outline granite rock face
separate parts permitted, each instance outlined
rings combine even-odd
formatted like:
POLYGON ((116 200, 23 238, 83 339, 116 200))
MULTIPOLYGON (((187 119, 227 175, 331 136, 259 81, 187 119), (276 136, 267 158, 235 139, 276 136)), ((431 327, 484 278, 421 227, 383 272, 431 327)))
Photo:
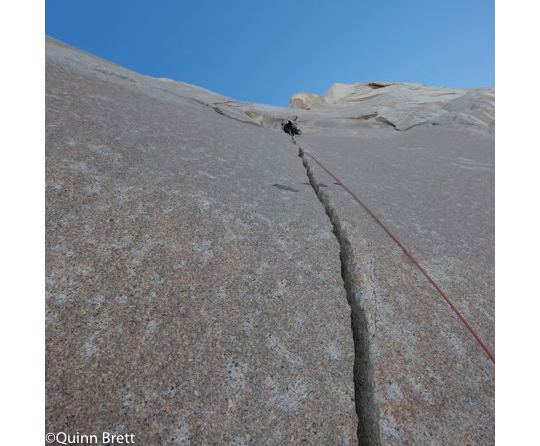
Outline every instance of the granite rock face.
POLYGON ((197 89, 143 77, 48 39, 47 58, 47 430, 93 434, 105 431, 134 434, 138 444, 356 444, 353 372, 354 353, 349 309, 340 275, 338 247, 327 218, 306 180, 304 169, 285 135, 227 118, 187 96, 192 93, 200 101, 217 98, 197 89))
POLYGON ((296 108, 309 109, 315 105, 320 104, 323 99, 318 95, 305 92, 301 92, 291 96, 290 103, 291 107, 296 108))
POLYGON ((432 125, 455 124, 463 126, 494 126, 494 88, 482 88, 467 90, 428 86, 423 84, 384 82, 368 82, 370 83, 347 84, 335 83, 323 97, 306 93, 301 93, 291 96, 291 106, 296 108, 310 110, 312 118, 324 116, 332 120, 336 118, 366 120, 383 123, 403 132, 419 125, 432 125))
POLYGON ((324 97, 303 93, 292 97, 292 109, 240 102, 186 83, 143 76, 49 38, 46 42, 46 354, 46 432, 135 434, 136 444, 235 445, 346 444, 485 445, 494 443, 494 366, 441 299, 393 243, 328 175, 299 152, 300 148, 315 155, 371 205, 422 262, 493 349, 493 267, 493 89, 458 90, 398 83, 335 84, 324 97), (304 134, 292 144, 279 123, 294 113, 304 134))

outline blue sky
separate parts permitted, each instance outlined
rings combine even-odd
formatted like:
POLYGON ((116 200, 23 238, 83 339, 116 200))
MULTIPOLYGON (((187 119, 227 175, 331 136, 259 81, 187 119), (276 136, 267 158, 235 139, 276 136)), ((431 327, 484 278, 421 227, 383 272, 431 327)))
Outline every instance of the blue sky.
POLYGON ((494 86, 494 32, 495 0, 388 0, 384 2, 357 0, 275 2, 247 0, 153 0, 46 0, 46 34, 143 74, 159 77, 167 77, 197 85, 239 100, 279 105, 286 105, 291 94, 302 91, 323 94, 335 82, 404 81, 463 88, 494 86))

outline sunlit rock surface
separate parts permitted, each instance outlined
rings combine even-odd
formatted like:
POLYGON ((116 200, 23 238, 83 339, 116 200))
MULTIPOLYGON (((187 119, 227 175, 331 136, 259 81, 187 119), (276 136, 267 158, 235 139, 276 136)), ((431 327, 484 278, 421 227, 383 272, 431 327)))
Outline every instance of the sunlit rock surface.
POLYGON ((305 93, 291 97, 291 108, 240 102, 186 83, 143 76, 47 37, 46 47, 47 299, 46 431, 134 433, 138 444, 323 444, 393 444, 435 445, 458 444, 484 445, 494 444, 494 366, 447 305, 373 220, 320 168, 310 161, 311 183, 298 152, 299 146, 317 157, 366 201, 406 244, 494 350, 493 265, 494 89, 460 90, 406 83, 380 82, 335 85, 322 97, 305 93), (280 121, 295 114, 303 134, 294 146, 281 130, 280 121), (329 199, 322 204, 313 188, 313 177, 329 199), (351 330, 350 298, 355 312, 351 330))
POLYGON ((290 104, 292 108, 296 108, 309 109, 315 105, 319 105, 323 99, 319 95, 304 92, 293 95, 290 100, 290 104))
POLYGON ((382 123, 393 127, 398 130, 405 131, 419 125, 436 125, 451 124, 494 127, 494 88, 480 88, 467 90, 428 86, 423 84, 383 82, 371 82, 355 84, 334 84, 323 97, 306 93, 295 94, 291 98, 291 107, 308 110, 315 109, 309 115, 313 120, 317 116, 336 120, 337 118, 367 120, 382 123))

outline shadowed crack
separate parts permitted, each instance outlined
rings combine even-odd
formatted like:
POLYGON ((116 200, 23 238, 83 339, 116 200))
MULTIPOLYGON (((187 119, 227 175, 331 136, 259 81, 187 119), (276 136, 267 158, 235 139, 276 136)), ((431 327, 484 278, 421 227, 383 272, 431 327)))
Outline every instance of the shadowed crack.
POLYGON ((328 195, 317 181, 301 146, 293 138, 292 142, 297 146, 310 183, 330 220, 333 227, 332 231, 338 241, 340 248, 341 273, 348 303, 351 309, 351 325, 355 354, 355 358, 353 370, 355 393, 355 406, 358 419, 357 436, 360 445, 365 446, 380 445, 378 422, 378 415, 374 400, 373 373, 373 366, 370 360, 370 349, 368 337, 368 325, 366 315, 360 304, 363 286, 355 255, 347 234, 332 204, 328 195))

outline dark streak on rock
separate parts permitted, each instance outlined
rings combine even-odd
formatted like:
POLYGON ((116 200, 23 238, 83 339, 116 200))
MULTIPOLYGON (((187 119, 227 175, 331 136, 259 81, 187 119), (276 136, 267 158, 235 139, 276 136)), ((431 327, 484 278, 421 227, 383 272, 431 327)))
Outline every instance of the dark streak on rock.
POLYGON ((290 187, 278 184, 271 185, 279 189, 294 192, 299 192, 299 191, 290 187))

